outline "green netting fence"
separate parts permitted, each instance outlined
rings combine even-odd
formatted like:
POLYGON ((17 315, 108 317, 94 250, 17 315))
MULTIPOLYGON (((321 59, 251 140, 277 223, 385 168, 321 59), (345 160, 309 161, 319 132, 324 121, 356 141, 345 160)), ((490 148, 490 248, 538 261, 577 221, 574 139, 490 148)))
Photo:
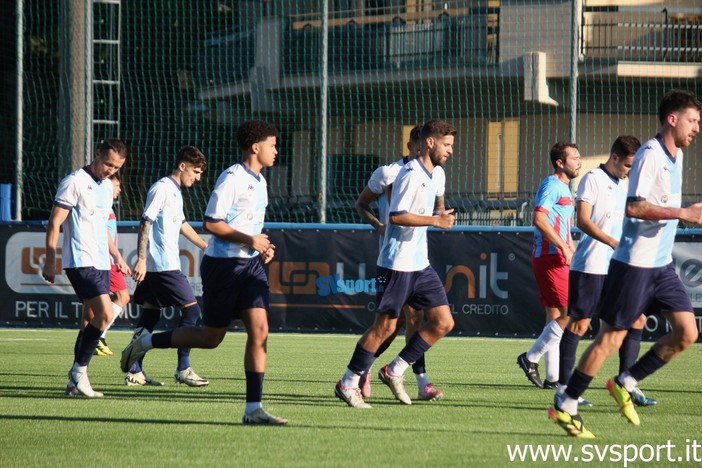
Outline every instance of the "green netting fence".
MULTIPOLYGON (((656 105, 666 90, 678 86, 700 94, 702 86, 702 8, 697 0, 666 2, 665 8, 649 1, 456 0, 336 0, 322 1, 280 0, 270 1, 202 0, 98 0, 85 2, 92 18, 92 79, 84 83, 92 93, 92 142, 112 135, 124 139, 131 153, 122 173, 124 190, 118 210, 122 220, 138 220, 149 184, 170 171, 177 147, 193 143, 205 152, 210 163, 201 183, 185 193, 188 218, 200 221, 217 174, 239 158, 234 136, 239 122, 256 117, 272 121, 280 130, 278 162, 267 172, 270 200, 267 221, 296 222, 360 222, 352 206, 374 168, 403 156, 409 128, 431 118, 444 118, 459 128, 453 155, 447 163, 447 205, 456 209, 459 224, 530 225, 534 194, 540 181, 551 172, 547 150, 558 140, 574 140, 580 147, 586 169, 601 162, 618 134, 634 134, 644 141, 657 132, 656 105), (325 194, 326 211, 322 217, 320 206, 325 194)), ((66 134, 76 125, 65 113, 68 89, 65 53, 79 49, 75 35, 66 32, 84 19, 70 13, 69 0, 24 0, 24 108, 22 209, 23 219, 46 219, 58 181, 76 162, 76 154, 66 154, 66 134)), ((685 203, 702 199, 699 137, 686 152, 685 203)))

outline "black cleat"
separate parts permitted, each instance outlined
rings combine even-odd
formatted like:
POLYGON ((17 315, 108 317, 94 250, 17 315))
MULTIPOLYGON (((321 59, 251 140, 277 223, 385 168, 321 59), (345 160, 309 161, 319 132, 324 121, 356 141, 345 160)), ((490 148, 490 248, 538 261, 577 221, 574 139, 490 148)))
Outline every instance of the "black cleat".
POLYGON ((525 353, 524 353, 517 357, 517 363, 531 383, 537 387, 543 389, 544 385, 542 382, 538 372, 538 364, 532 362, 528 360, 525 353))

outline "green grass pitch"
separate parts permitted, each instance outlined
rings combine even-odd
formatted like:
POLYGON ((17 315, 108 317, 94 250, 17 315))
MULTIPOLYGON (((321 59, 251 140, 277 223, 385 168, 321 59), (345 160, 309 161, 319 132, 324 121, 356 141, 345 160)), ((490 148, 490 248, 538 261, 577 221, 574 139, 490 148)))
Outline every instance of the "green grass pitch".
MULTIPOLYGON (((362 466, 542 466, 553 461, 510 462, 509 450, 516 444, 563 447, 580 456, 584 466, 626 466, 615 454, 630 443, 646 461, 656 446, 675 443, 675 448, 647 462, 630 462, 628 466, 670 466, 664 456, 673 454, 677 466, 700 466, 689 457, 702 458, 702 448, 684 448, 702 442, 702 346, 696 344, 640 386, 661 403, 656 407, 640 409, 641 427, 632 427, 617 413, 615 404, 604 388, 605 380, 616 372, 616 355, 608 362, 585 396, 596 406, 580 410, 586 425, 598 438, 591 442, 572 439, 546 417, 553 392, 532 387, 515 363, 516 356, 527 349, 533 340, 474 338, 448 338, 439 342, 426 356, 430 379, 446 393, 443 401, 404 406, 395 401, 387 388, 374 378, 370 410, 353 410, 333 396, 333 386, 345 370, 358 336, 273 334, 269 338, 269 355, 264 394, 264 408, 291 421, 287 427, 252 427, 240 425, 244 403, 243 350, 245 334, 231 332, 217 350, 193 350, 192 363, 197 372, 211 381, 208 388, 192 388, 174 385, 175 350, 155 350, 146 355, 145 368, 151 377, 167 382, 165 387, 126 387, 119 369, 119 354, 132 334, 116 329, 107 336, 115 357, 93 357, 89 374, 94 388, 106 394, 99 401, 63 396, 76 333, 72 330, 0 329, 0 466, 92 466, 96 467, 173 466, 357 467, 362 466)), ((374 370, 394 357, 401 347, 399 339, 374 366, 374 370)), ((405 376, 409 396, 417 397, 415 380, 410 370, 405 376)), ((651 345, 644 342, 642 352, 651 345)))

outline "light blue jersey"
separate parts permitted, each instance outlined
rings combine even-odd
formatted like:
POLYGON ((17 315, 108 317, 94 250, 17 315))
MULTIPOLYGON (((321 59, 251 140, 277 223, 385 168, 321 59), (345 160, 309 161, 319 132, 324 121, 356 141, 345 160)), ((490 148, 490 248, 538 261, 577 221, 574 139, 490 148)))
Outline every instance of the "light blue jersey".
MULTIPOLYGON (((406 157, 391 164, 378 167, 373 173, 367 184, 368 188, 375 194, 379 196, 377 201, 379 214, 379 219, 381 223, 387 226, 388 222, 388 218, 389 202, 387 192, 394 182, 403 166, 408 162, 406 157)), ((444 195, 445 191, 445 173, 443 167, 436 166, 432 174, 432 178, 435 182, 437 188, 436 197, 440 197, 444 195)), ((384 241, 384 236, 379 237, 379 248, 382 249, 382 245, 384 241)))
MULTIPOLYGON (((655 205, 670 208, 681 208, 682 193, 683 155, 681 148, 674 157, 669 153, 658 136, 643 144, 636 153, 629 176, 630 182, 628 194, 628 200, 645 200, 655 205)), ((672 262, 672 251, 677 228, 678 220, 647 220, 625 217, 622 237, 613 257, 614 259, 635 267, 654 268, 666 266, 672 262)))
MULTIPOLYGON (((414 159, 405 165, 400 171, 393 185, 389 210, 390 216, 399 214, 408 213, 425 216, 432 216, 437 192, 435 180, 418 158, 414 159)), ((401 226, 390 223, 386 227, 385 241, 382 245, 378 260, 378 266, 397 271, 413 272, 423 270, 429 266, 427 241, 427 226, 411 227, 401 226)))
MULTIPOLYGON (((588 172, 582 179, 579 185, 576 202, 581 201, 587 203, 592 206, 591 219, 604 233, 617 240, 621 237, 627 194, 628 180, 617 178, 608 173, 604 165, 600 166, 588 172)), ((606 275, 614 249, 584 233, 572 258, 570 270, 599 275, 606 275)))
POLYGON ((113 186, 109 179, 96 180, 90 172, 89 165, 73 172, 64 178, 59 185, 54 202, 56 206, 70 211, 69 216, 63 224, 63 243, 61 257, 63 268, 73 268, 92 267, 99 270, 110 270, 110 259, 107 238, 108 232, 107 225, 108 217, 112 207, 113 186))
POLYGON ((141 218, 153 223, 149 235, 149 242, 147 250, 147 272, 160 272, 180 270, 181 268, 179 243, 180 229, 185 220, 183 209, 183 200, 180 186, 172 177, 168 176, 162 178, 152 185, 148 193, 145 208, 141 218))
MULTIPOLYGON (((234 229, 252 236, 260 234, 263 228, 265 213, 268 202, 266 179, 261 175, 257 175, 252 172, 242 163, 237 163, 222 172, 218 178, 205 212, 205 220, 213 222, 221 221, 228 224, 234 229)), ((258 255, 256 251, 247 245, 227 241, 214 236, 204 254, 211 257, 226 258, 252 258, 258 255)))

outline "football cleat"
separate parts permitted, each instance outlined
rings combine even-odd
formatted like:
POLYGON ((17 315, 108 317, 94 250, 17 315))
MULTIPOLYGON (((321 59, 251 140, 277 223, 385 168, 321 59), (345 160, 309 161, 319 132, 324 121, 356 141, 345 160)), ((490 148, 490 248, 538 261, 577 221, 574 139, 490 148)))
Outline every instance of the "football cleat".
POLYGON ((103 393, 99 392, 93 390, 88 378, 87 372, 76 372, 72 370, 68 372, 68 383, 65 392, 66 396, 84 396, 88 398, 100 398, 104 396, 103 393))
POLYGON ((190 367, 183 370, 177 371, 174 375, 174 379, 175 383, 184 384, 193 387, 203 387, 208 385, 209 381, 201 377, 190 367))
POLYGON ((149 331, 146 328, 140 327, 134 333, 130 342, 124 350, 122 351, 120 363, 121 369, 125 373, 129 371, 133 364, 138 361, 146 354, 147 350, 143 349, 142 340, 145 336, 150 335, 149 331))
POLYGON ((341 384, 341 380, 336 383, 334 391, 336 397, 347 403, 347 405, 353 408, 364 409, 370 409, 372 405, 366 404, 361 395, 359 387, 345 387, 341 384))
POLYGON ((571 415, 567 412, 561 411, 556 407, 549 407, 548 412, 549 417, 558 425, 565 430, 568 435, 573 437, 585 439, 593 439, 596 437, 591 432, 584 427, 582 419, 579 415, 571 415))
POLYGON ((152 380, 144 371, 140 371, 136 373, 128 372, 125 376, 125 384, 128 386, 162 386, 165 384, 163 382, 152 380))
POLYGON ((113 355, 113 353, 108 346, 104 338, 100 338, 98 342, 97 346, 94 352, 94 355, 99 356, 106 356, 108 357, 113 355))
POLYGON ((249 414, 244 414, 242 418, 242 424, 249 425, 285 425, 289 422, 287 419, 275 416, 267 413, 261 406, 249 414))
POLYGON ((632 393, 631 391, 631 396, 632 400, 636 406, 642 406, 640 407, 650 406, 658 405, 658 401, 652 398, 646 396, 640 388, 636 387, 632 393))
POLYGON ((393 375, 389 372, 387 364, 378 371, 378 376, 381 381, 390 388, 391 391, 397 400, 406 405, 411 405, 412 403, 410 398, 404 388, 404 379, 402 375, 393 375))
POLYGON ((444 393, 436 388, 432 383, 428 383, 423 390, 418 392, 418 399, 424 401, 437 401, 444 397, 444 393))
POLYGON ((606 387, 609 391, 610 395, 614 398, 618 405, 621 413, 630 423, 636 426, 640 426, 640 420, 633 403, 631 396, 627 390, 616 382, 616 377, 607 380, 606 387))
POLYGON ((538 364, 532 362, 528 360, 525 353, 518 356, 517 361, 518 366, 522 369, 529 381, 534 385, 539 388, 544 388, 544 384, 542 382, 538 372, 538 364))

